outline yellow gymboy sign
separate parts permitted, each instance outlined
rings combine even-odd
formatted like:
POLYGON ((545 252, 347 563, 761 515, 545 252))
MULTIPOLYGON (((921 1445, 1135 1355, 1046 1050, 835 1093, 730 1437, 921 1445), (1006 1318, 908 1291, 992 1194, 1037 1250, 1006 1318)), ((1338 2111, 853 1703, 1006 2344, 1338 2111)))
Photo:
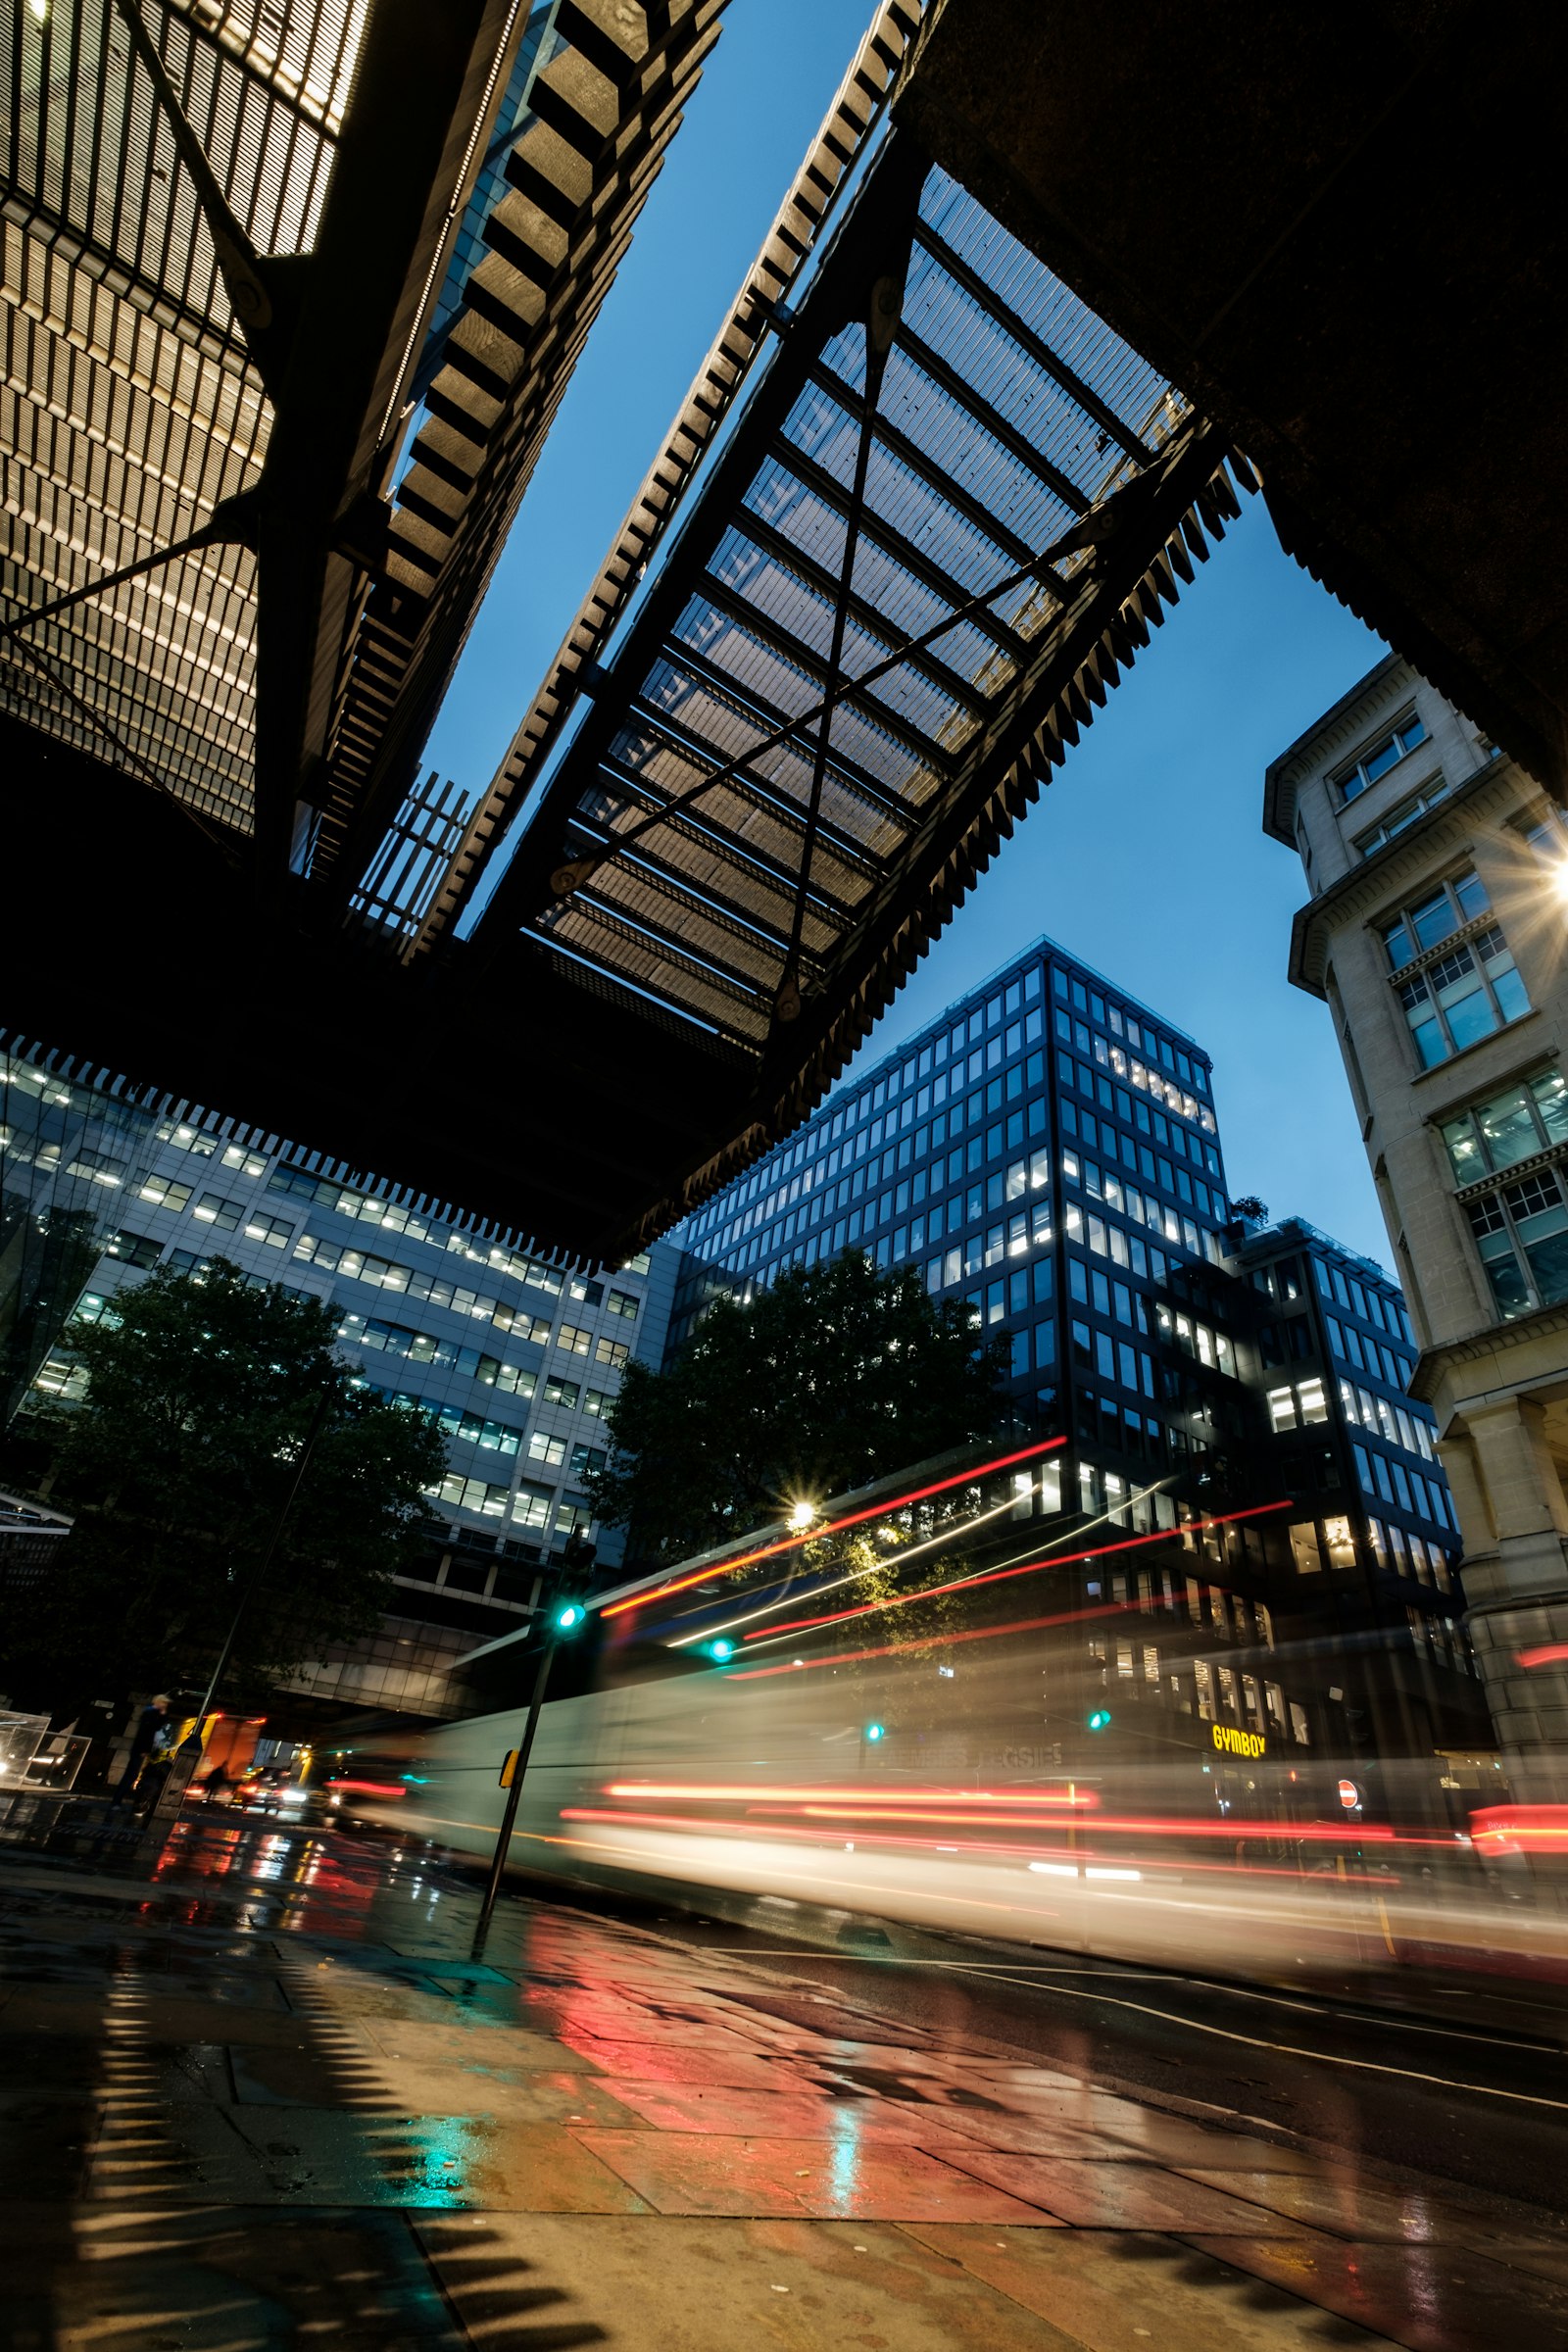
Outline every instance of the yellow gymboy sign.
POLYGON ((1251 1759, 1259 1758, 1267 1752, 1265 1736, 1215 1723, 1211 1728, 1213 1745, 1218 1751, 1251 1759))

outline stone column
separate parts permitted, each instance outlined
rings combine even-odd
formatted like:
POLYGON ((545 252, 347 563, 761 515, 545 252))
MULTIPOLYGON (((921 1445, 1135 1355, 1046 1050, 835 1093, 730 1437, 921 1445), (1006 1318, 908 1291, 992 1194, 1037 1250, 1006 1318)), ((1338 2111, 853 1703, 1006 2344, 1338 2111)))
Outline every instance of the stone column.
POLYGON ((1441 1447, 1466 1541, 1463 1571, 1468 1609, 1467 1624, 1514 1797, 1524 1802, 1568 1802, 1568 1501, 1545 1437, 1544 1408, 1527 1396, 1469 1404, 1441 1447), (1520 1663, 1560 1644, 1564 1657, 1520 1663))

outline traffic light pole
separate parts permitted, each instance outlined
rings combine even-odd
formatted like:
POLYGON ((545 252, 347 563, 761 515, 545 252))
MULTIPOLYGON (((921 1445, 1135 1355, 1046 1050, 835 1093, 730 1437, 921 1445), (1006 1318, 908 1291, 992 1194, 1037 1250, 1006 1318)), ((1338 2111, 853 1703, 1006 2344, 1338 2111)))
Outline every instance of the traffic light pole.
POLYGON ((484 1895, 477 1921, 471 1955, 474 1960, 480 1959, 506 1865, 516 1817, 524 1776, 533 1745, 558 1644, 553 1623, 542 1651, 522 1739, 516 1754, 484 1895))

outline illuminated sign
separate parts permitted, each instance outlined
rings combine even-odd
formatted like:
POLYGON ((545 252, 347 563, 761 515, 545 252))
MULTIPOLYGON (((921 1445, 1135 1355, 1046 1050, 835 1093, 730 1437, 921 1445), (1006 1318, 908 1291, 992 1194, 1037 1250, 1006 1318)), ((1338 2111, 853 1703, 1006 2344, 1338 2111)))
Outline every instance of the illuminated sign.
POLYGON ((1216 1723, 1211 1728, 1213 1745, 1218 1751, 1251 1759, 1259 1758, 1266 1753, 1266 1740, 1264 1736, 1216 1723))

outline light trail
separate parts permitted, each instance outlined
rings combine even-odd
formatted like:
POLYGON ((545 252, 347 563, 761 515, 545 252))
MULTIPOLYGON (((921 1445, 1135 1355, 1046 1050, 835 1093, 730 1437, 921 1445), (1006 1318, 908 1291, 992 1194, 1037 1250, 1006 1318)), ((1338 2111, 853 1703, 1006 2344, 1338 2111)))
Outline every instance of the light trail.
MULTIPOLYGON (((885 1566, 902 1565, 921 1552, 955 1542, 968 1529, 1018 1508, 1018 1498, 1012 1496, 989 1512, 973 1516, 951 1531, 920 1545, 889 1555, 886 1560, 815 1586, 806 1597, 815 1598, 885 1566)), ((789 1604, 789 1578, 783 1592, 778 1599, 719 1626, 670 1641, 666 1647, 682 1646, 701 1640, 713 1640, 789 1604)), ((1172 1482, 1168 1477, 1154 1483, 1074 1530, 1071 1536, 1062 1540, 1063 1544, 1078 1544, 1091 1529, 1109 1523, 1117 1511, 1163 1490, 1172 1482)), ((1024 1554, 1014 1554, 1012 1561, 998 1563, 1003 1569, 1014 1565, 1024 1554)), ((808 1624, 817 1620, 798 1620, 791 1623, 808 1624)))
MULTIPOLYGON (((860 1799, 864 1792, 858 1788, 817 1785, 797 1787, 762 1784, 733 1784, 620 1782, 606 1785, 605 1795, 693 1801, 798 1804, 860 1799)), ((1086 1809, 1099 1807, 1098 1793, 1070 1788, 1062 1791, 1002 1792, 957 1790, 949 1788, 911 1788, 878 1793, 878 1801, 886 1803, 981 1802, 1002 1806, 1054 1804, 1086 1809)))
MULTIPOLYGON (((986 1570, 935 1587, 821 1616, 794 1619, 766 1633, 746 1635, 748 1643, 773 1642, 795 1633, 839 1623, 960 1591, 1032 1573, 1047 1566, 1079 1564, 1170 1539, 1178 1530, 1156 1530, 1150 1534, 1081 1550, 1053 1549, 1037 1554, 1024 1564, 986 1570)), ((1186 1524, 1195 1533, 1293 1507, 1289 1498, 1186 1524)), ((1076 1545, 1082 1530, 1066 1541, 1076 1545)))
POLYGON ((851 1527, 883 1517, 909 1505, 1064 1446, 1068 1441, 1063 1437, 1039 1443, 877 1504, 747 1552, 717 1560, 685 1576, 608 1604, 600 1613, 607 1618, 617 1616, 763 1559, 773 1557, 851 1527))
MULTIPOLYGON (((900 1566, 929 1550, 954 1545, 971 1530, 1018 1508, 1018 1497, 1009 1497, 995 1508, 969 1517, 938 1536, 814 1587, 809 1597, 813 1598, 890 1566, 900 1566)), ((664 1646, 672 1648, 716 1639, 788 1605, 791 1597, 787 1592, 778 1598, 745 1614, 669 1641, 664 1646)))
POLYGON ((813 1658, 726 1671, 725 1681, 735 1683, 905 1654, 916 1647, 936 1648, 1025 1632, 1082 1623, 1128 1614, 1136 1609, 1136 1602, 1116 1601, 1079 1610, 1061 1612, 1001 1626, 970 1629, 813 1658))

